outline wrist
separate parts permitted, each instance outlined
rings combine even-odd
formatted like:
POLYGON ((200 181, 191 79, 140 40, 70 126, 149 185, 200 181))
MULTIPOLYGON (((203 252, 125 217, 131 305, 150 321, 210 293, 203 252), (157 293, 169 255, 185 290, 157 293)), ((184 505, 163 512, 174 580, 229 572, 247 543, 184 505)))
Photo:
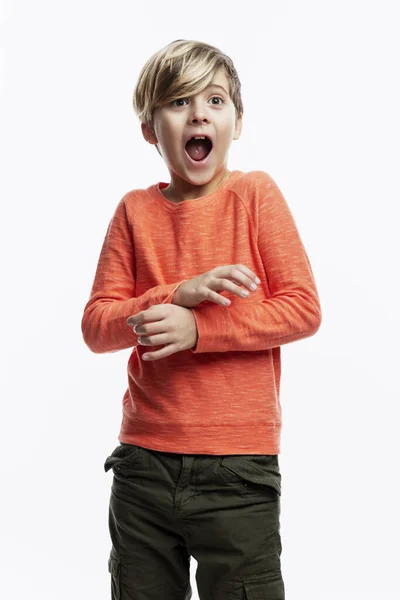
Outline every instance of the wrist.
POLYGON ((173 297, 171 303, 181 306, 184 306, 182 302, 181 291, 181 289, 182 283, 181 283, 175 292, 173 297))
POLYGON ((171 303, 177 305, 181 305, 179 300, 179 296, 178 291, 177 289, 171 301, 171 303))

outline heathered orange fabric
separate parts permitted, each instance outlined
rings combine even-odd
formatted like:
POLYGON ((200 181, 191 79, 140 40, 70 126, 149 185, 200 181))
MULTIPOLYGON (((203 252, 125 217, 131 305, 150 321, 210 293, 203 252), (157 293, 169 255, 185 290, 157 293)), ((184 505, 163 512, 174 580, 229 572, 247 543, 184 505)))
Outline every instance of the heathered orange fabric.
POLYGON ((81 325, 84 341, 93 353, 105 353, 132 348, 127 367, 128 385, 122 401, 122 420, 118 441, 166 452, 215 455, 254 454, 279 454, 282 419, 280 397, 281 357, 280 346, 314 335, 321 324, 321 308, 312 269, 293 217, 286 201, 272 177, 264 171, 241 172, 237 170, 232 172, 214 192, 200 198, 175 204, 165 198, 159 189, 168 186, 165 182, 130 191, 119 201, 108 227, 101 251, 89 300, 85 307, 81 325), (126 322, 127 318, 147 309, 154 304, 170 303, 179 284, 218 266, 238 263, 248 266, 262 280, 257 290, 246 299, 229 292, 220 292, 233 302, 228 308, 207 300, 193 308, 199 335, 196 348, 176 353, 166 358, 147 362, 139 357, 164 346, 137 346, 137 336, 126 322))

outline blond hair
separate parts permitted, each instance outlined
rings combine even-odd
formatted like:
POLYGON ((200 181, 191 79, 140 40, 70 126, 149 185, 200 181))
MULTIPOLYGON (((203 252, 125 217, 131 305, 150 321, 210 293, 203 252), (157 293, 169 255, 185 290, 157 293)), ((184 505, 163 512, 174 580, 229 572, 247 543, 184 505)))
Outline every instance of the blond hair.
POLYGON ((215 74, 220 68, 224 68, 229 82, 229 94, 236 109, 236 121, 243 113, 243 105, 241 95, 241 84, 232 60, 218 48, 200 41, 179 39, 172 42, 151 56, 141 70, 133 94, 133 108, 141 122, 153 127, 153 114, 155 109, 183 96, 197 94, 207 87, 211 82, 215 74))

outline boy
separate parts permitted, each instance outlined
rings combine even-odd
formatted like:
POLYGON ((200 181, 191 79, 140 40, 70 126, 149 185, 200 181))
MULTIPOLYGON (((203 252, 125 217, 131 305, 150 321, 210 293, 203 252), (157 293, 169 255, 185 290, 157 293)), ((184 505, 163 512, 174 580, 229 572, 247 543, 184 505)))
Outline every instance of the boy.
POLYGON ((200 600, 257 599, 284 600, 285 593, 281 570, 280 506, 281 478, 278 461, 281 428, 280 381, 280 346, 315 334, 321 323, 321 309, 312 270, 289 207, 273 179, 265 171, 240 172, 227 170, 228 146, 241 135, 243 109, 239 79, 231 59, 215 47, 196 41, 176 40, 152 56, 143 67, 134 94, 134 104, 145 140, 155 146, 167 165, 172 180, 128 192, 118 204, 106 232, 89 301, 84 308, 82 331, 86 345, 97 354, 133 348, 128 363, 128 388, 124 396, 119 443, 103 465, 114 472, 108 519, 112 545, 108 562, 113 600, 190 600, 192 593, 190 582, 190 556, 198 561, 196 580, 200 600))

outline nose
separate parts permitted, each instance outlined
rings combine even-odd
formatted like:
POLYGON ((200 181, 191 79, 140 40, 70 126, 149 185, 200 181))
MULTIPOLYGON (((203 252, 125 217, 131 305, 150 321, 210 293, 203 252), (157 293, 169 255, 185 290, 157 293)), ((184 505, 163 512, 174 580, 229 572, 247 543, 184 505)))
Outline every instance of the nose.
POLYGON ((206 115, 206 110, 203 102, 199 99, 197 102, 193 99, 192 108, 190 119, 191 122, 199 122, 208 121, 208 119, 206 115))

